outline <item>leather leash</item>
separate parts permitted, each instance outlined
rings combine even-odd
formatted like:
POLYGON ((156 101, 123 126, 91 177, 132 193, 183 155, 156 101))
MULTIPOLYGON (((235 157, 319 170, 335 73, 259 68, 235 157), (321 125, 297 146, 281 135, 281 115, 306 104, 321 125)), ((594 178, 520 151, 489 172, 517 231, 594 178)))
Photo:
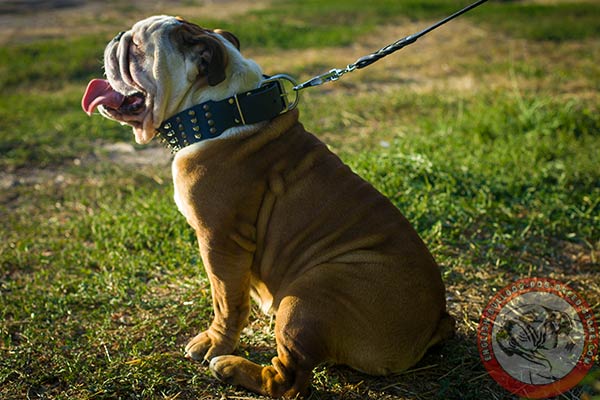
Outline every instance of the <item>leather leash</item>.
POLYGON ((440 26, 482 4, 488 0, 479 0, 419 32, 405 37, 371 54, 360 58, 343 69, 333 69, 326 73, 314 77, 299 85, 289 75, 281 74, 266 78, 259 88, 218 101, 208 101, 191 107, 169 118, 157 129, 159 138, 175 153, 184 147, 205 140, 217 137, 229 128, 247 125, 270 120, 280 114, 294 109, 299 102, 299 91, 304 89, 340 79, 346 73, 369 66, 384 57, 405 47, 440 26), (293 90, 295 95, 293 101, 289 98, 293 90))
POLYGON ((480 5, 488 0, 480 0, 462 9, 419 32, 405 37, 373 53, 358 59, 353 63, 348 65, 342 69, 332 69, 326 73, 317 76, 293 88, 296 92, 309 87, 319 86, 325 83, 338 80, 345 74, 353 71, 357 69, 361 69, 366 67, 386 56, 401 49, 406 46, 415 42, 421 37, 442 25, 480 5))

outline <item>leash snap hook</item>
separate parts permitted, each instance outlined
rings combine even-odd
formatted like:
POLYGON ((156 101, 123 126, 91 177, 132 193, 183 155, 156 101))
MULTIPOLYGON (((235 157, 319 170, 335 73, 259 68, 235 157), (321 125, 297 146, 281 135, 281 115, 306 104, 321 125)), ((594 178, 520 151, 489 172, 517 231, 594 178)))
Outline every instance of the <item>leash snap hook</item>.
POLYGON ((297 92, 306 88, 323 85, 328 82, 338 81, 346 72, 351 72, 348 68, 344 69, 332 69, 326 73, 317 76, 301 84, 294 87, 293 90, 297 92))

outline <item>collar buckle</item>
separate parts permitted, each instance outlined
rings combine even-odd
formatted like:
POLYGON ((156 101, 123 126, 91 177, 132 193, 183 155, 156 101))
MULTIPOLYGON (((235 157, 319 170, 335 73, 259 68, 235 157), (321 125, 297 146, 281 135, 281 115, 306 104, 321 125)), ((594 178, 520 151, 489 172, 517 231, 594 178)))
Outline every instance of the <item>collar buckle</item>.
POLYGON ((265 86, 271 83, 276 82, 279 87, 282 99, 285 105, 285 109, 281 110, 281 114, 293 110, 297 105, 299 101, 299 93, 296 89, 297 83, 295 79, 290 76, 286 74, 278 74, 270 77, 262 81, 261 86, 265 86), (292 100, 289 98, 293 96, 292 100))

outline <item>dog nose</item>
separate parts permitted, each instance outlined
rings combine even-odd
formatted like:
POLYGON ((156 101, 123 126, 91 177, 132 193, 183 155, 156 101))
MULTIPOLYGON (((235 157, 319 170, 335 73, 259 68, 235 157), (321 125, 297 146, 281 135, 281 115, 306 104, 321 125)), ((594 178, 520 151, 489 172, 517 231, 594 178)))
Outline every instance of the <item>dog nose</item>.
POLYGON ((113 40, 114 41, 119 41, 121 38, 125 33, 125 31, 121 31, 123 32, 118 33, 113 40))

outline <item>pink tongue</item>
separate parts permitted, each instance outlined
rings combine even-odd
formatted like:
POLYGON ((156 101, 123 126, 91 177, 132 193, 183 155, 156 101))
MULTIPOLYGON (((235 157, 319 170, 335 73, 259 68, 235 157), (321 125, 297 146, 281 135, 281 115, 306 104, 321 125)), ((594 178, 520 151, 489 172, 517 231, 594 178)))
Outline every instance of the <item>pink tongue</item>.
POLYGON ((125 100, 125 96, 115 91, 111 86, 108 81, 101 79, 95 79, 90 81, 82 98, 82 109, 89 115, 91 115, 97 106, 102 105, 115 109, 120 107, 125 100))

